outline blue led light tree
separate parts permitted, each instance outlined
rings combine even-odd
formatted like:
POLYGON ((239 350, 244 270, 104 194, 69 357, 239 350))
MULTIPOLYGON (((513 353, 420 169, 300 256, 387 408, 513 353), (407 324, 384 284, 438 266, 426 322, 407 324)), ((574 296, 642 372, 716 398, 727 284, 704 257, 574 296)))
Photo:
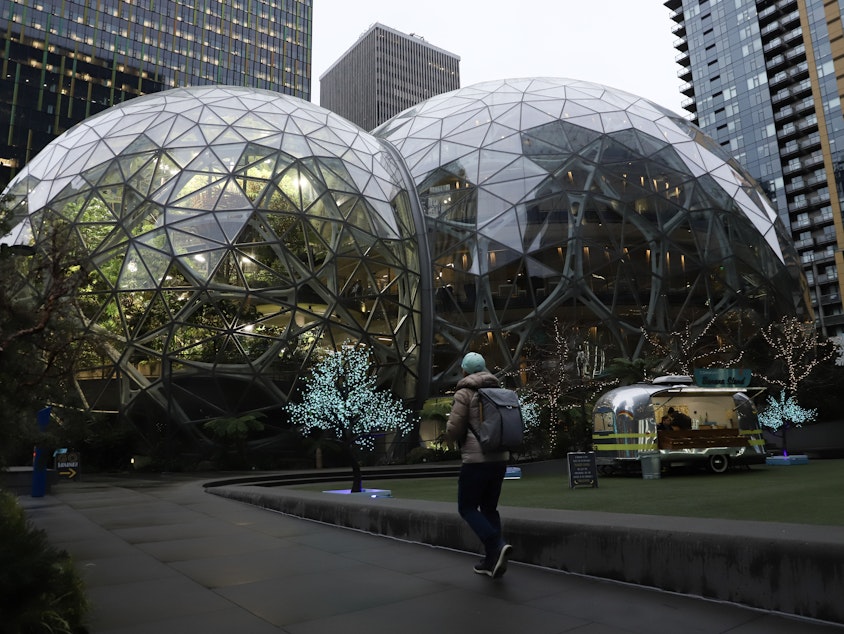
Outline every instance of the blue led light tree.
POLYGON ((413 412, 404 407, 403 403, 388 391, 377 389, 370 351, 367 346, 353 347, 347 345, 338 350, 329 353, 315 366, 302 391, 302 402, 288 404, 285 408, 294 423, 304 435, 319 430, 326 432, 344 448, 351 462, 353 473, 352 492, 362 492, 362 477, 358 452, 375 449, 375 437, 391 432, 405 434, 411 431, 415 423, 413 412))
POLYGON ((782 429, 783 455, 788 457, 787 436, 788 428, 802 426, 802 424, 814 422, 818 410, 802 408, 792 396, 786 396, 785 392, 781 391, 778 398, 773 396, 768 396, 766 409, 760 413, 758 417, 760 424, 775 431, 782 429))

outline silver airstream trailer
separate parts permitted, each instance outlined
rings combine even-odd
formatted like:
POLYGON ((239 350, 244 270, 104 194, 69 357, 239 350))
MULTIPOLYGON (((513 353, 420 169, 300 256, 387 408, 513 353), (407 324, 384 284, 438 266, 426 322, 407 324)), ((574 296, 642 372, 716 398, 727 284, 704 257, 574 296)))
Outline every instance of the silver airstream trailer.
POLYGON ((685 466, 703 466, 716 473, 722 473, 732 466, 764 463, 766 457, 762 432, 759 426, 756 409, 746 387, 701 387, 694 384, 690 376, 667 376, 656 379, 651 383, 639 383, 614 389, 600 396, 593 409, 593 448, 599 470, 604 473, 638 469, 645 464, 642 458, 658 456, 660 467, 685 466), (686 423, 678 427, 668 420, 669 410, 673 416, 679 413, 686 423))

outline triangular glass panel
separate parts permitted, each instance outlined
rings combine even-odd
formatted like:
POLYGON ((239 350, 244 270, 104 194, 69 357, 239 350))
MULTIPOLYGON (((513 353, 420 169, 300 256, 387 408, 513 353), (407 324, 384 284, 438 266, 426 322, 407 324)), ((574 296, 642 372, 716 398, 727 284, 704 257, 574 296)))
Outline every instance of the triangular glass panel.
MULTIPOLYGON (((172 263, 162 280, 161 284, 162 288, 174 288, 187 289, 193 285, 183 274, 179 268, 175 263, 172 263)), ((179 291, 180 295, 183 291, 179 291)), ((176 311, 174 308, 174 314, 176 311)))
POLYGON ((371 223, 371 216, 370 211, 365 201, 360 197, 348 197, 343 203, 340 211, 345 217, 346 222, 350 225, 373 235, 375 232, 371 223))
POLYGON ((143 151, 154 148, 158 149, 166 145, 175 124, 182 118, 177 115, 172 113, 160 113, 152 123, 144 129, 143 135, 146 139, 142 139, 140 136, 135 140, 140 143, 138 151, 143 151))
POLYGON ((172 317, 166 304, 159 293, 145 293, 147 304, 146 313, 140 321, 135 330, 135 337, 140 338, 145 338, 168 327, 172 317))
POLYGON ((625 130, 614 132, 608 135, 608 138, 612 139, 614 142, 620 144, 636 154, 639 159, 641 159, 642 150, 641 133, 633 129, 625 129, 625 130))
POLYGON ((278 186, 288 199, 294 202, 294 207, 298 209, 303 209, 310 203, 313 198, 313 191, 309 183, 304 176, 296 164, 283 173, 278 180, 278 186))
POLYGON ((300 209, 296 201, 283 192, 275 186, 269 186, 264 195, 257 208, 267 210, 273 212, 298 212, 300 209))
POLYGON ((243 288, 247 287, 240 270, 240 265, 234 253, 227 253, 219 262, 212 277, 212 282, 217 285, 243 288))
POLYGON ((171 256, 169 252, 162 251, 154 248, 150 248, 142 244, 137 244, 136 249, 154 282, 156 286, 160 285, 171 262, 171 256))
MULTIPOLYGON (((154 172, 150 177, 146 189, 149 194, 159 191, 163 187, 169 182, 175 183, 177 178, 180 174, 180 168, 172 158, 166 154, 160 154, 154 164, 154 172)), ((144 191, 144 187, 142 181, 134 184, 138 191, 144 191)))
POLYGON ((621 110, 615 110, 613 111, 606 111, 601 113, 600 116, 605 132, 608 133, 625 130, 631 128, 631 123, 625 111, 621 110))
POLYGON ((281 149, 286 153, 296 158, 302 158, 312 156, 312 154, 305 138, 298 134, 291 133, 283 136, 281 149))
POLYGON ((236 181, 239 186, 248 200, 248 204, 252 206, 256 205, 259 200, 265 195, 269 184, 267 180, 241 177, 237 177, 236 181))
POLYGON ((228 146, 241 148, 248 143, 246 136, 242 131, 229 127, 228 127, 219 134, 215 141, 215 145, 220 146, 228 146))
POLYGON ((179 254, 199 250, 217 245, 222 245, 227 243, 226 237, 214 214, 207 213, 197 216, 191 217, 168 224, 168 234, 175 253, 179 254))
POLYGON ((109 207, 109 204, 98 194, 101 192, 95 192, 84 204, 76 221, 92 223, 95 222, 115 222, 116 218, 109 207))
MULTIPOLYGON (((114 232, 121 235, 126 235, 112 223, 79 223, 75 225, 75 230, 86 249, 89 253, 94 252, 101 245, 106 242, 106 238, 114 232)), ((111 243, 110 247, 115 245, 111 243)))
MULTIPOLYGON (((179 148, 167 147, 167 154, 177 167, 178 170, 185 170, 191 163, 201 152, 204 148, 191 147, 185 148, 179 148)), ((185 178, 181 171, 177 174, 182 178, 185 178)))
POLYGON ((347 192, 356 192, 357 189, 343 163, 340 159, 324 158, 326 159, 320 159, 319 163, 313 170, 321 175, 322 179, 328 189, 347 192))
MULTIPOLYGON (((405 158, 412 173, 417 174, 425 174, 436 169, 441 165, 440 156, 440 144, 434 144, 425 151, 410 156, 406 156, 405 158)), ((477 171, 473 174, 467 169, 467 178, 477 183, 477 171)), ((465 161, 467 157, 463 157, 460 161, 465 161)))
MULTIPOLYGON (((150 137, 150 130, 161 129, 162 123, 153 123, 150 128, 145 128, 143 133, 139 134, 133 138, 130 144, 123 150, 122 155, 152 155, 160 150, 160 144, 150 137)), ((163 124, 169 126, 169 121, 163 124)))
POLYGON ((199 251, 185 255, 178 256, 179 262, 202 284, 206 283, 212 273, 217 267, 220 261, 226 254, 228 250, 222 249, 199 251))
POLYGON ((210 148, 216 157, 218 162, 226 172, 234 173, 239 162, 242 154, 247 144, 245 142, 241 143, 230 143, 224 144, 218 143, 210 148))
MULTIPOLYGON (((171 137, 166 144, 169 148, 192 147, 202 148, 207 144, 198 126, 191 124, 186 126, 182 129, 178 130, 178 134, 171 134, 171 137)), ((177 132, 177 127, 175 126, 173 132, 177 132)))
POLYGON ((186 168, 192 171, 202 173, 226 174, 232 170, 229 166, 223 163, 215 151, 210 147, 204 147, 196 153, 196 155, 186 168))
POLYGON ((344 218, 337 206, 335 200, 330 192, 326 192, 303 211, 311 218, 321 218, 338 221, 342 221, 344 218))
POLYGON ((234 171, 237 175, 260 179, 271 179, 274 173, 278 157, 278 152, 271 148, 250 143, 246 145, 240 156, 234 171))
POLYGON ((332 250, 330 246, 334 243, 335 235, 339 235, 342 230, 340 223, 324 221, 317 219, 309 219, 304 223, 306 234, 306 241, 307 247, 312 256, 312 260, 313 265, 317 266, 323 263, 326 259, 330 257, 332 250))
POLYGON ((124 165, 129 166, 129 158, 118 158, 105 163, 105 164, 87 172, 86 175, 91 182, 95 182, 98 188, 105 188, 111 186, 122 186, 125 182, 127 175, 123 169, 124 165), (96 173, 96 182, 92 171, 96 173))
POLYGON ((211 210, 215 208, 219 197, 228 180, 225 176, 212 176, 208 174, 199 174, 191 172, 184 172, 180 178, 179 188, 174 193, 171 199, 170 205, 176 207, 201 210, 211 210))
POLYGON ((219 136, 228 130, 228 126, 224 124, 215 124, 203 122, 198 127, 206 143, 210 145, 216 142, 219 136))
POLYGON ((179 315, 183 308, 191 302, 193 298, 192 293, 185 290, 170 290, 162 289, 160 295, 165 305, 174 319, 179 315))
POLYGON ((562 128, 566 135, 569 141, 569 147, 573 153, 583 153, 584 148, 588 146, 594 146, 595 142, 599 140, 602 136, 600 132, 595 130, 572 124, 567 121, 561 122, 562 128))
POLYGON ((426 215, 440 217, 443 221, 452 222, 473 226, 477 220, 477 187, 451 190, 447 199, 433 196, 422 202, 426 209, 426 215))
POLYGON ((143 289, 151 289, 157 287, 157 281, 153 278, 145 265, 141 256, 135 247, 129 247, 126 252, 126 256, 120 276, 118 284, 118 288, 123 291, 131 291, 143 289))
POLYGON ((522 134, 523 143, 522 148, 526 155, 531 156, 537 154, 566 155, 572 152, 571 147, 562 122, 556 121, 532 129, 522 134))
POLYGON ((241 188, 236 179, 231 177, 222 189, 220 197, 214 208, 215 211, 238 210, 252 210, 252 203, 250 199, 241 188))
POLYGON ((117 283, 126 253, 125 249, 115 249, 107 254, 103 254, 98 260, 96 264, 103 277, 112 287, 116 287, 117 283))
POLYGON ((287 270, 286 265, 278 257, 272 258, 266 258, 266 263, 252 258, 245 254, 238 256, 245 282, 248 288, 253 289, 276 288, 274 287, 288 288, 293 285, 293 281, 287 270))
POLYGON ((522 254, 518 251, 510 248, 504 244, 489 239, 486 251, 486 257, 487 269, 490 273, 512 265, 515 262, 520 261, 522 254))

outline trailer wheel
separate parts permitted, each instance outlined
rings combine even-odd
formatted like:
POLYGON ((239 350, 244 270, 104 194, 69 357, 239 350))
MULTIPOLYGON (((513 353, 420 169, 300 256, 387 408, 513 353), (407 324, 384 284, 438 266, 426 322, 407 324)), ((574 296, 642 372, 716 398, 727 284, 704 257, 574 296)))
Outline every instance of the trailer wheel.
POLYGON ((727 469, 729 465, 729 460, 728 456, 721 454, 714 454, 709 457, 708 462, 708 468, 713 473, 724 473, 727 469))

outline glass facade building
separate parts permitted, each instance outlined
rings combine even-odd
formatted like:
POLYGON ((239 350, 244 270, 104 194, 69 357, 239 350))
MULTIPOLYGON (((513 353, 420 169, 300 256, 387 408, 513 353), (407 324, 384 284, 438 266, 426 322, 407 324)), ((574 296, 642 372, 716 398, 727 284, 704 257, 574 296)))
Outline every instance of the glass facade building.
POLYGON ((124 0, 66 0, 62 1, 0 0, 0 159, 0 183, 5 185, 16 172, 57 136, 84 119, 111 106, 137 96, 180 86, 219 84, 251 86, 310 99, 312 0, 248 0, 187 2, 183 0, 152 0, 138 4, 124 0))
POLYGON ((382 386, 409 400, 428 390, 428 373, 419 374, 430 340, 430 314, 421 289, 430 286, 425 234, 412 186, 394 151, 340 117, 307 102, 268 91, 231 87, 204 87, 173 90, 137 98, 92 117, 51 143, 9 187, 27 220, 17 228, 16 240, 38 244, 50 239, 48 227, 59 222, 73 223, 73 249, 89 253, 90 276, 79 297, 80 324, 96 328, 115 342, 109 358, 87 350, 80 381, 92 410, 122 412, 153 443, 162 417, 200 441, 203 421, 248 411, 276 411, 290 397, 304 371, 326 350, 364 341, 372 347, 382 386))
POLYGON ((552 339, 557 322, 575 327, 582 336, 585 371, 596 375, 612 357, 636 358, 643 350, 644 331, 665 333, 691 326, 741 346, 771 319, 810 312, 797 256, 773 209, 741 166, 687 120, 639 97, 586 82, 539 78, 488 82, 432 98, 394 117, 370 134, 325 109, 280 93, 233 87, 195 87, 136 98, 90 118, 49 144, 8 186, 20 222, 7 240, 48 250, 50 225, 69 222, 91 275, 78 296, 80 324, 109 333, 114 343, 110 356, 86 351, 85 391, 93 409, 119 412, 151 436, 164 419, 201 440, 204 420, 258 410, 278 413, 319 355, 347 344, 366 343, 374 348, 381 384, 410 401, 451 388, 459 375, 459 361, 468 350, 483 352, 491 369, 516 376, 530 350, 552 339))
POLYGON ((459 67, 460 57, 433 46, 417 35, 408 35, 376 23, 320 77, 320 105, 346 118, 366 130, 371 130, 396 114, 428 98, 460 87, 459 67))
POLYGON ((844 332, 844 281, 839 274, 844 264, 844 233, 841 208, 844 130, 839 79, 844 73, 844 32, 841 3, 818 0, 668 0, 664 5, 673 11, 680 77, 686 82, 681 89, 688 98, 683 104, 693 116, 693 121, 741 163, 763 187, 789 231, 811 289, 811 299, 822 334, 832 335, 844 332))

